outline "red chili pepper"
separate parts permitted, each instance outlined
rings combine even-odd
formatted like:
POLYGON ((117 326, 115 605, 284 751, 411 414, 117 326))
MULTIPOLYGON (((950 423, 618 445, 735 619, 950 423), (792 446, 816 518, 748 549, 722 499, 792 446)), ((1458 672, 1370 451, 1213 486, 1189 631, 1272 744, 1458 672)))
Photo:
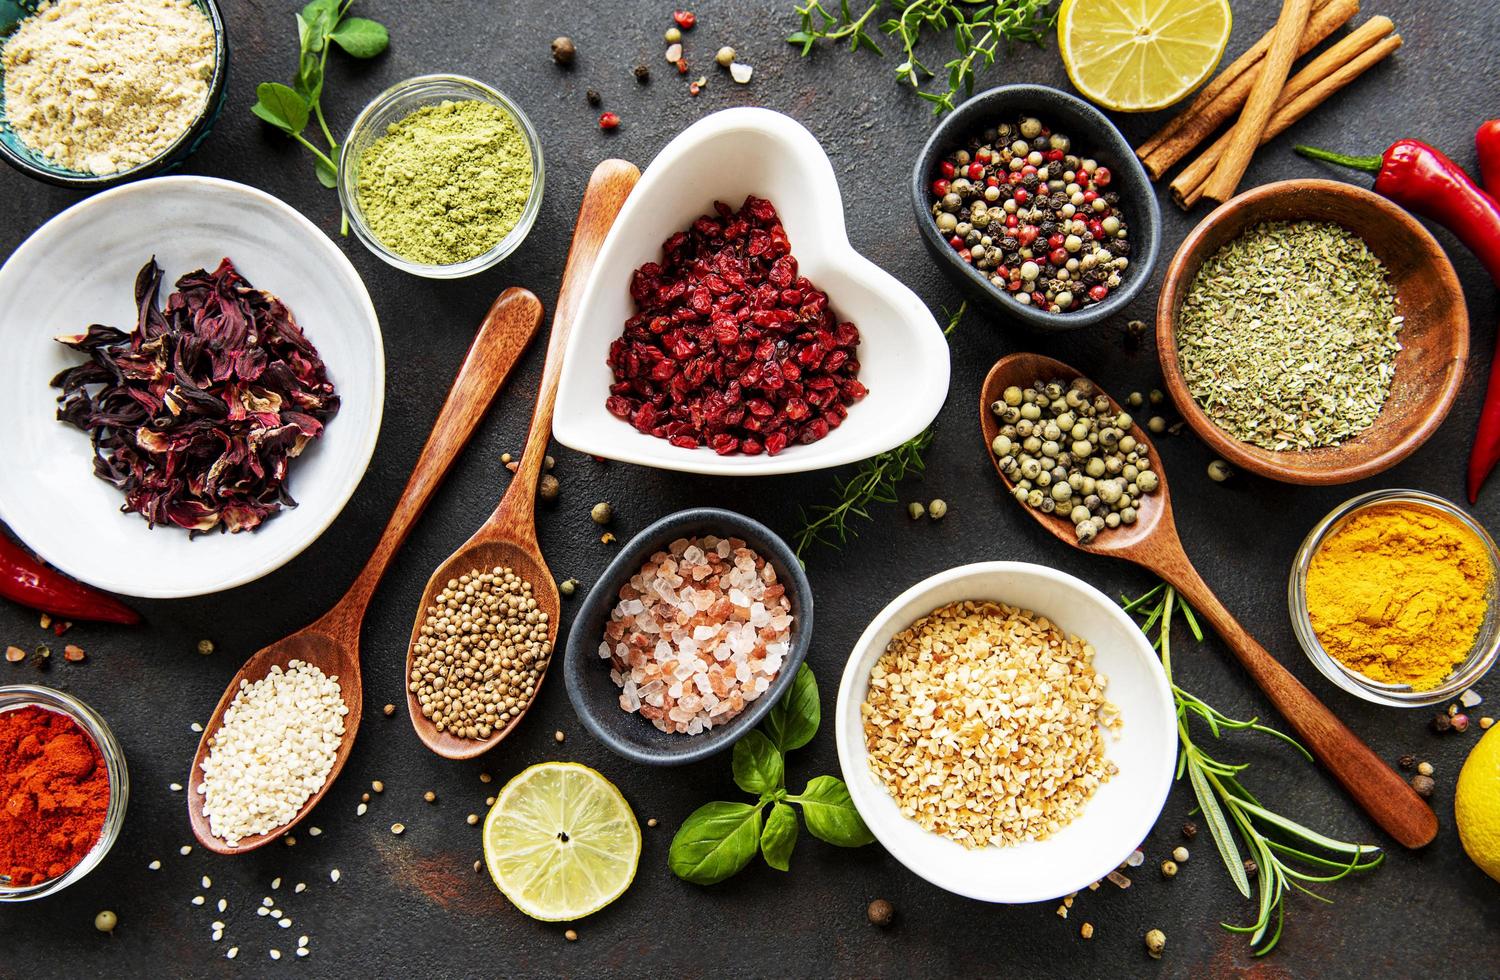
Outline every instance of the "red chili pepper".
POLYGON ((1480 125, 1475 138, 1482 184, 1485 190, 1492 196, 1500 195, 1500 119, 1491 119, 1480 125))
POLYGON ((42 563, 4 533, 0 531, 0 595, 33 609, 69 619, 106 622, 134 625, 142 622, 139 614, 113 597, 76 581, 42 563))
MULTIPOLYGON (((1500 287, 1500 202, 1480 188, 1466 172, 1443 153, 1417 140, 1398 140, 1381 156, 1353 157, 1305 146, 1295 147, 1301 155, 1377 174, 1374 189, 1403 207, 1437 221, 1453 232, 1487 269, 1496 285, 1500 287)), ((1500 357, 1492 363, 1490 380, 1468 467, 1467 491, 1471 503, 1476 502, 1481 485, 1500 458, 1500 357)), ((1475 138, 1480 149, 1482 173, 1500 176, 1500 121, 1483 125, 1475 138)), ((1489 184, 1492 191, 1499 185, 1489 184)))

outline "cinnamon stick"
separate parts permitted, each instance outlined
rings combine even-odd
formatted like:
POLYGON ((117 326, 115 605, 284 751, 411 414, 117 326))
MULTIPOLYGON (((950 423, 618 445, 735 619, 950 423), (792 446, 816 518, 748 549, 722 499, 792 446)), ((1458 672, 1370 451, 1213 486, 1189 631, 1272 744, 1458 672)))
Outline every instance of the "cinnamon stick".
MULTIPOLYGON (((1274 27, 1204 87, 1189 106, 1178 114, 1160 130, 1136 149, 1136 154, 1152 178, 1158 179, 1240 110, 1259 72, 1261 62, 1274 34, 1274 27)), ((1359 0, 1315 0, 1316 5, 1297 47, 1297 57, 1304 55, 1353 17, 1359 11, 1359 0)))
MULTIPOLYGON (((1387 34, 1392 26, 1387 18, 1377 16, 1322 54, 1289 81, 1261 138, 1262 145, 1275 138, 1329 98, 1401 46, 1402 38, 1397 34, 1387 34)), ((1204 186, 1227 145, 1229 137, 1226 133, 1180 173, 1170 186, 1174 201, 1183 208, 1190 208, 1203 197, 1204 186)))
POLYGON ((1260 142, 1287 78, 1311 10, 1311 0, 1283 0, 1282 9, 1257 77, 1251 88, 1240 116, 1229 134, 1229 140, 1203 190, 1203 196, 1221 203, 1232 197, 1260 142))

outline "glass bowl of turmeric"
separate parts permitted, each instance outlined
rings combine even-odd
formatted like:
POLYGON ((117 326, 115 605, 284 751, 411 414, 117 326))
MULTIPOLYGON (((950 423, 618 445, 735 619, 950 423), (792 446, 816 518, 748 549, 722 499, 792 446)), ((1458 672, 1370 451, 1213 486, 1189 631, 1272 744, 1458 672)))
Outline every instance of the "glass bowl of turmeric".
POLYGON ((1497 603, 1500 552, 1486 530, 1463 509, 1440 497, 1417 490, 1388 488, 1359 495, 1338 506, 1310 531, 1295 557, 1287 591, 1293 628, 1308 659, 1335 685, 1368 701, 1389 706, 1418 707, 1452 701, 1483 678, 1500 655, 1500 608, 1497 603))
POLYGON ((51 895, 82 879, 101 862, 117 840, 124 822, 129 792, 129 778, 122 748, 103 718, 87 705, 68 694, 38 685, 0 686, 0 902, 30 901, 51 895))

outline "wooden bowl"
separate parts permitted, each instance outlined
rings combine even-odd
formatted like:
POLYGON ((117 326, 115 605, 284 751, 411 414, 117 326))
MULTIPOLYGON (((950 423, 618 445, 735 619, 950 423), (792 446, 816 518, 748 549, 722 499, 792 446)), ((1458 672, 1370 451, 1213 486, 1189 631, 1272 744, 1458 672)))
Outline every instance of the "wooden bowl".
POLYGON ((1426 441, 1446 417, 1461 384, 1469 348, 1468 316, 1462 292, 1451 263, 1432 235, 1407 212, 1371 191, 1341 182, 1325 180, 1289 180, 1261 186, 1237 196, 1210 213, 1182 243, 1167 270, 1158 303, 1156 337, 1165 386, 1185 420, 1216 453, 1249 472, 1285 482, 1304 485, 1327 485, 1351 482, 1378 474, 1406 458, 1426 441), (1177 319, 1184 299, 1202 263, 1252 225, 1275 220, 1315 220, 1336 222, 1362 237, 1388 270, 1403 321, 1390 396, 1371 427, 1337 446, 1298 451, 1272 451, 1238 440, 1211 421, 1189 392, 1180 368, 1176 337, 1177 319))

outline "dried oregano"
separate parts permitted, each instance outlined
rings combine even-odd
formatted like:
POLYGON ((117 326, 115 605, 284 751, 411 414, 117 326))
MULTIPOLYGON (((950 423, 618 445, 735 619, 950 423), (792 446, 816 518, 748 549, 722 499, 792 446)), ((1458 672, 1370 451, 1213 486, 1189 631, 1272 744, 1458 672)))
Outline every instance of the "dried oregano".
POLYGON ((1252 227, 1212 255, 1196 274, 1180 313, 1177 334, 1180 365, 1189 391, 1213 422, 1237 438, 1269 450, 1301 450, 1337 445, 1373 424, 1390 392, 1402 321, 1385 267, 1361 238, 1334 222, 1266 222, 1252 227))

